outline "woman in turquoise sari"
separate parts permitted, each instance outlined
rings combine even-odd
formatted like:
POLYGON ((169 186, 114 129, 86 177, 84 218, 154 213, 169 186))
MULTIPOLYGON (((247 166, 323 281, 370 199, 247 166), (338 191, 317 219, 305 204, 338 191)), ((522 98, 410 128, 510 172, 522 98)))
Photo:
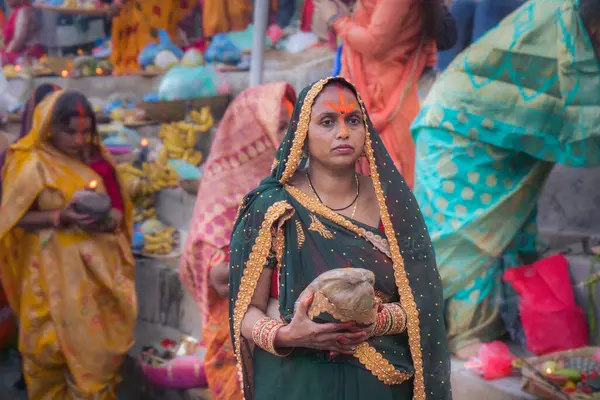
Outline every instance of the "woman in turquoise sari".
POLYGON ((287 134, 277 152, 271 175, 243 199, 231 241, 230 288, 230 323, 235 352, 245 399, 329 400, 336 399, 354 400, 371 398, 381 400, 451 399, 449 358, 447 350, 443 317, 441 284, 429 236, 416 201, 387 153, 354 88, 342 78, 329 78, 315 83, 300 93, 287 134), (364 329, 351 324, 312 322, 306 314, 312 299, 310 292, 299 296, 318 275, 335 268, 364 268, 374 272, 376 293, 381 302, 378 323, 364 329), (367 157, 371 176, 356 175, 355 166, 360 157, 367 157))
POLYGON ((422 209, 431 235, 444 288, 446 323, 451 351, 463 359, 475 355, 481 343, 497 339, 506 331, 500 317, 502 260, 510 260, 509 264, 517 263, 524 256, 536 256, 536 206, 543 186, 554 164, 559 163, 575 167, 600 165, 600 70, 596 54, 600 47, 596 39, 600 22, 600 3, 595 0, 530 0, 510 15, 496 28, 472 45, 455 60, 436 82, 412 128, 417 147, 415 195, 422 209))

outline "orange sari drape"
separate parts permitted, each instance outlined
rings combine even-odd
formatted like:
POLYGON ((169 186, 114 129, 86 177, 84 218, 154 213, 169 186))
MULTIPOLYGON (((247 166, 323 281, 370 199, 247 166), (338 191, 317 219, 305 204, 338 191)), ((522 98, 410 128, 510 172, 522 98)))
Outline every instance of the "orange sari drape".
MULTIPOLYGON (((57 92, 44 100, 36 109, 33 127, 29 134, 10 147, 2 173, 3 187, 0 215, 0 277, 9 303, 19 320, 19 350, 23 359, 23 368, 29 400, 77 399, 116 400, 116 386, 121 380, 119 373, 120 367, 134 340, 134 330, 137 319, 137 304, 134 282, 134 261, 130 247, 133 221, 133 209, 130 201, 124 196, 124 217, 122 226, 114 233, 93 233, 81 231, 75 228, 51 229, 30 232, 18 227, 18 223, 34 204, 42 211, 58 210, 70 202, 76 192, 93 180, 99 180, 99 193, 106 193, 106 189, 100 176, 85 164, 56 150, 47 140, 56 104, 64 92, 57 92)), ((116 165, 101 145, 100 152, 115 170, 116 165)), ((118 174, 119 187, 124 188, 118 174)))
POLYGON ((218 33, 222 33, 232 31, 244 31, 252 21, 252 12, 253 8, 251 0, 204 0, 202 13, 204 37, 211 37, 218 33))
POLYGON ((145 46, 152 42, 158 42, 158 30, 166 30, 171 38, 176 44, 178 40, 178 23, 191 8, 193 0, 126 0, 120 14, 113 19, 112 34, 112 46, 111 61, 117 74, 135 73, 139 71, 138 56, 145 46))
POLYGON ((340 18, 333 24, 337 34, 344 42, 342 57, 342 75, 354 83, 362 96, 372 120, 396 166, 412 188, 414 181, 415 146, 410 133, 410 126, 420 108, 418 93, 418 81, 426 66, 434 66, 436 62, 436 43, 423 35, 423 19, 422 4, 420 0, 359 0, 351 17, 340 18))
POLYGON ((214 400, 242 400, 229 328, 229 299, 218 295, 209 283, 209 269, 228 261, 228 249, 237 211, 243 196, 255 187, 270 171, 276 150, 282 137, 278 132, 283 106, 291 116, 295 93, 287 83, 271 83, 265 85, 246 89, 229 106, 219 126, 208 158, 204 166, 204 175, 198 192, 196 205, 180 266, 181 279, 197 301, 203 321, 202 337, 206 350, 204 362, 209 387, 214 400))

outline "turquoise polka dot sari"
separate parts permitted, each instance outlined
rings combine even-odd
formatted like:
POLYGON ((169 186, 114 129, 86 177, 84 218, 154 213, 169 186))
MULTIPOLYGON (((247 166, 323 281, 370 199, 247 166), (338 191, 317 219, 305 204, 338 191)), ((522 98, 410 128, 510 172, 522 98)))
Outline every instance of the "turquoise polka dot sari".
POLYGON ((600 165, 600 70, 595 51, 580 14, 579 0, 530 0, 505 19, 501 24, 462 53, 438 79, 412 127, 417 149, 415 195, 423 211, 433 242, 444 287, 445 311, 451 349, 455 351, 478 341, 486 342, 498 338, 504 330, 500 316, 502 259, 536 253, 536 206, 542 188, 555 162, 577 167, 600 165))

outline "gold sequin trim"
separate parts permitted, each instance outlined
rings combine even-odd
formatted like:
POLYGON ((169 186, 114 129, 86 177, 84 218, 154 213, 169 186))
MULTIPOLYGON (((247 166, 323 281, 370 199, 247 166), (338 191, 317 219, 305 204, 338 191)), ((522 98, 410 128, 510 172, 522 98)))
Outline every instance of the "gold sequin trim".
POLYGON ((330 314, 335 319, 342 322, 355 322, 362 325, 369 325, 373 324, 377 321, 378 305, 368 310, 355 310, 343 309, 334 305, 323 293, 317 291, 314 295, 313 299, 308 311, 309 318, 313 320, 321 314, 324 313, 330 314))
MULTIPOLYGON (((355 355, 363 365, 383 382, 387 384, 392 379, 396 379, 398 383, 390 383, 397 384, 404 382, 412 376, 397 370, 374 348, 365 343, 362 343, 368 347, 358 347, 355 355), (389 369, 390 367, 398 373, 391 374, 389 369), (376 358, 373 354, 377 354, 376 358)), ((318 201, 310 197, 300 190, 289 185, 284 185, 286 191, 312 213, 316 213, 341 226, 368 240, 364 235, 364 229, 359 227, 348 219, 341 215, 333 211, 318 201)), ((394 263, 394 269, 396 272, 396 267, 394 263)))
POLYGON ((302 247, 305 241, 305 236, 304 231, 301 224, 299 220, 296 220, 295 222, 297 233, 297 246, 299 251, 302 247))
POLYGON ((311 115, 312 107, 316 98, 323 88, 332 78, 327 78, 319 81, 314 84, 305 97, 301 110, 291 149, 286 162, 286 166, 279 183, 285 184, 294 174, 299 164, 302 154, 303 147, 308 131, 311 115))
POLYGON ((394 366, 385 359, 376 349, 365 342, 358 345, 354 355, 368 370, 382 382, 387 385, 396 385, 401 384, 411 378, 412 374, 397 370, 394 366))
POLYGON ((328 239, 333 239, 335 235, 328 229, 325 226, 317 217, 311 214, 310 216, 311 220, 311 223, 308 229, 315 232, 319 233, 323 238, 328 239))
MULTIPOLYGON (((396 234, 388 211, 379 175, 376 164, 370 131, 366 129, 365 151, 369 163, 372 180, 380 209, 380 216, 384 227, 384 231, 390 246, 390 250, 394 267, 394 273, 396 284, 400 298, 400 304, 406 313, 407 317, 407 329, 409 345, 412 357, 414 371, 414 385, 413 400, 426 400, 423 365, 423 359, 421 347, 421 334, 419 313, 404 265, 404 261, 396 238, 396 234)), ((367 124, 367 116, 364 103, 358 94, 358 99, 363 113, 365 126, 367 124)))
POLYGON ((257 284, 266 263, 271 250, 273 240, 272 233, 273 225, 286 211, 294 209, 285 201, 281 201, 274 204, 268 209, 251 252, 245 265, 233 313, 233 322, 235 354, 239 381, 243 392, 243 378, 241 348, 241 324, 251 302, 257 284))
POLYGON ((391 259, 391 254, 390 250, 389 243, 386 239, 374 233, 363 228, 360 228, 362 236, 363 236, 369 241, 373 244, 373 246, 384 254, 391 259))

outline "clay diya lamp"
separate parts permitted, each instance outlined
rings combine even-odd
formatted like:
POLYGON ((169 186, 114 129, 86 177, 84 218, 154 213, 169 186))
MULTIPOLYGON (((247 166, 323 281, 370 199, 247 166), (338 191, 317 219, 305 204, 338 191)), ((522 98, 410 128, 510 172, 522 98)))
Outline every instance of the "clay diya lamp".
POLYGON ((76 192, 74 196, 75 200, 74 207, 77 212, 81 214, 87 215, 94 220, 99 221, 107 217, 112 207, 110 197, 104 194, 98 193, 96 190, 99 183, 93 179, 85 190, 76 192))

